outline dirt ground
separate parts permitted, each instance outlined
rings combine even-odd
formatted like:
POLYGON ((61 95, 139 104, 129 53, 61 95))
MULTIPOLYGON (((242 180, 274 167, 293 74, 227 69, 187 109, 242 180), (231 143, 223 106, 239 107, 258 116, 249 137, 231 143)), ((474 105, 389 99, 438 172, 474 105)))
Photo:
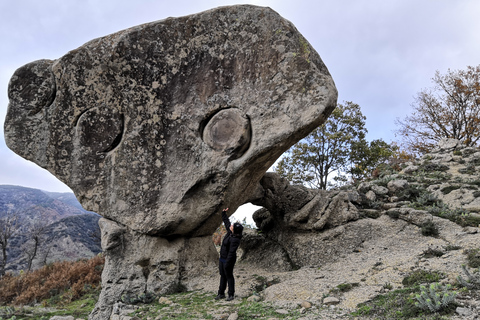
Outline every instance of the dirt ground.
MULTIPOLYGON (((441 282, 454 284, 458 275, 464 275, 460 265, 466 263, 465 249, 480 248, 480 228, 463 228, 447 220, 433 217, 440 231, 440 237, 424 237, 418 227, 401 220, 394 220, 386 216, 378 218, 384 225, 384 235, 363 243, 362 247, 339 256, 336 262, 327 264, 319 262, 318 266, 305 267, 295 271, 283 272, 255 268, 239 260, 235 268, 236 286, 236 297, 248 297, 256 293, 265 301, 272 302, 280 308, 296 307, 306 300, 319 309, 316 319, 348 318, 347 314, 355 309, 357 305, 387 291, 403 287, 402 281, 411 271, 420 270, 440 271, 448 276, 441 282), (356 284, 352 289, 342 293, 336 293, 331 290, 342 284, 356 284), (441 257, 428 257, 423 254, 429 249, 439 249, 445 252, 441 257), (327 307, 322 303, 324 297, 337 297, 340 302, 336 305, 327 307), (458 250, 445 250, 448 246, 458 246, 458 250)), ((479 319, 480 307, 480 299, 478 295, 457 297, 457 301, 460 305, 473 311, 473 315, 467 317, 455 314, 451 319, 479 319)), ((219 279, 217 270, 212 270, 210 274, 198 278, 193 288, 216 293, 219 279)))

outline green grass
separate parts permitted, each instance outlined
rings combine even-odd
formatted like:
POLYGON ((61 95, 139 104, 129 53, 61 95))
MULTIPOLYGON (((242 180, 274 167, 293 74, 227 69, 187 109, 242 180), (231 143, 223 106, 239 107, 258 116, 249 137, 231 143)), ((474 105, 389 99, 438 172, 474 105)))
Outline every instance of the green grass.
POLYGON ((446 277, 443 273, 435 271, 416 270, 407 275, 402 282, 405 287, 391 291, 385 294, 379 295, 369 301, 362 303, 357 306, 357 311, 350 314, 353 316, 369 316, 378 319, 390 319, 394 320, 415 319, 449 319, 444 317, 453 314, 457 305, 454 302, 442 310, 434 314, 428 311, 422 310, 414 304, 417 302, 415 296, 421 292, 420 284, 435 283, 446 277))
POLYGON ((169 304, 165 303, 161 304, 156 301, 150 304, 138 305, 140 307, 131 315, 144 319, 149 318, 161 320, 165 320, 174 319, 178 320, 197 319, 214 319, 214 315, 238 313, 240 319, 266 319, 270 318, 283 319, 296 319, 300 317, 299 311, 295 310, 288 310, 288 314, 281 314, 276 312, 277 308, 266 302, 250 302, 245 299, 239 300, 235 300, 230 303, 223 300, 218 301, 214 300, 214 294, 197 291, 192 292, 182 293, 165 296, 173 303, 169 304))
MULTIPOLYGON (((84 296, 82 299, 71 302, 72 303, 58 305, 54 307, 32 307, 28 306, 20 307, 8 307, 12 312, 2 318, 5 320, 10 320, 14 315, 16 320, 22 320, 26 319, 31 320, 47 320, 54 316, 72 316, 75 318, 87 319, 89 314, 93 309, 98 298, 98 293, 92 293, 84 296)), ((0 314, 2 314, 1 309, 0 307, 0 314)), ((2 319, 1 315, 0 319, 2 319)))
POLYGON ((380 295, 367 302, 359 304, 357 307, 357 311, 351 313, 351 316, 365 316, 374 317, 374 319, 405 320, 408 319, 427 319, 431 320, 448 319, 449 315, 453 314, 457 305, 453 304, 438 313, 433 314, 427 311, 422 310, 415 305, 415 295, 420 293, 420 286, 414 286, 388 292, 384 295, 380 295))
POLYGON ((429 283, 438 282, 446 277, 442 272, 434 271, 417 270, 412 272, 407 276, 403 279, 402 284, 405 286, 417 286, 421 284, 429 283))
POLYGON ((63 302, 63 296, 55 296, 43 302, 43 306, 37 306, 33 307, 29 306, 17 307, 0 307, 0 319, 2 319, 2 313, 3 315, 3 320, 11 320, 13 315, 15 320, 47 320, 54 316, 72 316, 75 318, 87 319, 94 307, 98 299, 99 290, 92 290, 91 292, 83 296, 81 299, 68 303, 63 302), (7 317, 4 312, 6 308, 10 309, 7 317))

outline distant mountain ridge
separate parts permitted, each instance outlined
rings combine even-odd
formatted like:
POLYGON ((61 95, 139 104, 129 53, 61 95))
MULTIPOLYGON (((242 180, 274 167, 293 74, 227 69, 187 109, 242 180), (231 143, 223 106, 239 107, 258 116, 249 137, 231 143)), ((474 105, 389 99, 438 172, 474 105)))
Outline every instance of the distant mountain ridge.
POLYGON ((18 215, 22 222, 22 229, 10 241, 8 248, 7 270, 18 271, 25 268, 27 264, 27 258, 26 251, 32 244, 30 228, 39 221, 46 225, 42 234, 42 241, 40 245, 40 251, 34 261, 34 267, 39 267, 46 263, 62 260, 75 260, 83 258, 88 258, 101 252, 98 222, 100 215, 83 209, 73 193, 67 193, 49 192, 37 189, 19 186, 7 185, 0 185, 0 218, 8 214, 18 215))
POLYGON ((24 217, 41 214, 50 221, 57 221, 65 217, 80 214, 93 213, 83 209, 81 205, 75 197, 73 193, 63 193, 49 192, 36 189, 19 186, 7 185, 0 185, 0 215, 3 213, 19 213, 24 217))

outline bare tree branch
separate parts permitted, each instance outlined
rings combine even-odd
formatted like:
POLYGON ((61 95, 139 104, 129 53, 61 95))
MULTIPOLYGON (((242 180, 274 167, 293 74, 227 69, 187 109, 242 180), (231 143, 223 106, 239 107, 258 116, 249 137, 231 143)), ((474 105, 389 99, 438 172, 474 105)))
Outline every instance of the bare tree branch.
POLYGON ((467 70, 448 71, 444 76, 437 71, 432 79, 434 85, 432 89, 424 89, 418 93, 413 104, 413 113, 402 120, 397 119, 396 124, 399 128, 395 133, 402 138, 404 146, 415 154, 422 154, 431 150, 441 138, 447 138, 458 139, 467 146, 477 146, 480 140, 480 65, 476 67, 467 66, 467 70))

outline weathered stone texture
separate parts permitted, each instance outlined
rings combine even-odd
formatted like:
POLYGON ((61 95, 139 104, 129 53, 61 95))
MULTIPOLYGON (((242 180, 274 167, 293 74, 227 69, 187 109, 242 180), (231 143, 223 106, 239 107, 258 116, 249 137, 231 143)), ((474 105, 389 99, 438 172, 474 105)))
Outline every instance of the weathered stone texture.
POLYGON ((94 40, 54 61, 42 60, 25 65, 15 72, 9 86, 10 105, 5 124, 6 142, 15 152, 47 169, 72 188, 84 207, 140 232, 164 236, 182 234, 200 236, 212 233, 221 221, 215 213, 225 204, 234 209, 240 205, 263 174, 285 150, 325 120, 336 105, 337 91, 327 69, 316 52, 289 21, 282 18, 271 9, 251 6, 235 6, 220 8, 189 16, 145 24, 94 40))
MULTIPOLYGON (((220 8, 184 17, 167 19, 138 26, 91 41, 56 60, 39 60, 19 68, 12 77, 8 92, 10 101, 5 124, 5 137, 8 146, 21 156, 47 169, 70 187, 85 208, 102 214, 102 244, 106 257, 101 296, 91 319, 108 319, 114 304, 125 293, 166 292, 187 281, 193 269, 197 272, 212 267, 216 260, 210 236, 221 222, 219 211, 227 205, 232 212, 250 199, 264 173, 284 151, 326 120, 336 105, 337 93, 333 80, 319 56, 293 25, 269 8, 243 5, 220 8)), ((293 218, 294 223, 302 223, 301 216, 293 218)))
POLYGON ((259 267, 280 270, 289 270, 299 267, 310 266, 327 261, 333 261, 338 253, 347 248, 354 248, 368 237, 369 228, 365 228, 366 232, 358 230, 357 237, 351 239, 342 235, 345 230, 343 225, 360 217, 358 208, 353 204, 362 201, 356 191, 343 192, 309 189, 303 186, 289 184, 287 180, 272 172, 267 172, 260 182, 255 193, 250 201, 254 204, 265 207, 254 213, 253 218, 257 226, 263 232, 259 234, 247 234, 242 243, 243 259, 259 267), (342 238, 342 246, 331 248, 326 240, 332 237, 342 238))

